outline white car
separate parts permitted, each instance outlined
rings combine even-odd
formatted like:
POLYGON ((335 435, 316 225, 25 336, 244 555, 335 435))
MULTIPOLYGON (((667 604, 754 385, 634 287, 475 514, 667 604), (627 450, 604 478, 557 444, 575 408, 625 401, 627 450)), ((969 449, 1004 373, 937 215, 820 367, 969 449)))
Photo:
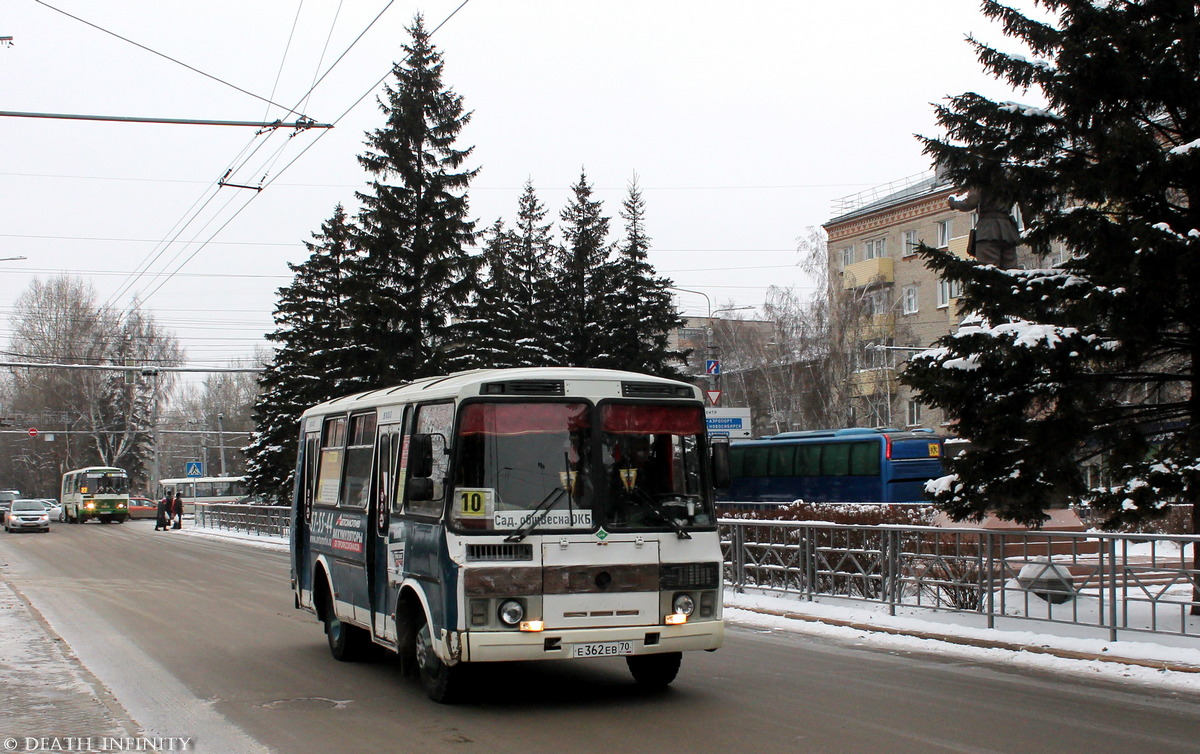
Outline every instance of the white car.
POLYGON ((62 507, 58 500, 54 499, 40 499, 40 501, 45 507, 50 517, 51 521, 62 521, 62 507))
POLYGON ((9 512, 4 522, 5 531, 11 533, 17 530, 26 530, 31 529, 37 531, 50 532, 50 517, 42 501, 33 499, 19 499, 13 501, 9 512))

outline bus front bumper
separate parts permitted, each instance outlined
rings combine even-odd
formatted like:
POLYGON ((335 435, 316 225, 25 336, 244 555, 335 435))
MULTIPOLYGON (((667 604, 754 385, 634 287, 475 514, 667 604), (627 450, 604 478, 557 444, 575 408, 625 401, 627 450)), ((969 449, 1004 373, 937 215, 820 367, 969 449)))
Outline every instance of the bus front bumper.
POLYGON ((611 628, 545 630, 538 632, 504 631, 468 631, 463 635, 465 650, 461 660, 468 662, 489 662, 576 658, 582 656, 592 657, 654 654, 698 650, 714 650, 723 646, 724 622, 720 620, 706 620, 675 626, 642 626, 611 628))

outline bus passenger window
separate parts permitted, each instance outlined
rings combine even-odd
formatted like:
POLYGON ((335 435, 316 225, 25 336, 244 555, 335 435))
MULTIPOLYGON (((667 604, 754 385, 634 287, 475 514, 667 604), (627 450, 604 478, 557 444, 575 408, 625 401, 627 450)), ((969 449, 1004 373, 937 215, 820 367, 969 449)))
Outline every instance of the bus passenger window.
POLYGON ((368 501, 370 476, 375 437, 376 417, 374 413, 351 416, 345 459, 345 475, 340 500, 342 505, 354 507, 366 507, 368 501))
POLYGON ((342 466, 346 429, 346 417, 333 417, 325 420, 321 441, 320 462, 315 503, 329 505, 336 505, 342 466))

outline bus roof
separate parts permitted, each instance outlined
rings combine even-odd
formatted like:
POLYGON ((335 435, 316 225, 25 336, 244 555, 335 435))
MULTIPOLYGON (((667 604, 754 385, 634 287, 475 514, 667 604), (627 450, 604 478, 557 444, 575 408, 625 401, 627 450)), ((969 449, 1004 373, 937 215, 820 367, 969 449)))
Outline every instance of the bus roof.
POLYGON ((930 435, 937 436, 933 430, 924 428, 903 430, 892 428, 842 428, 844 429, 816 430, 786 432, 771 436, 735 442, 734 444, 743 444, 748 442, 763 443, 768 443, 776 441, 789 441, 827 439, 849 441, 871 437, 888 437, 894 440, 914 438, 928 439, 930 435))
POLYGON ((86 472, 102 472, 127 474, 126 470, 114 467, 96 466, 92 466, 72 470, 64 473, 64 475, 81 473, 86 472))
POLYGON ((322 415, 414 401, 472 397, 482 395, 501 395, 513 397, 566 397, 661 398, 702 400, 699 388, 684 382, 637 373, 617 370, 564 367, 530 367, 524 368, 471 370, 444 376, 425 378, 408 383, 346 396, 314 406, 304 412, 303 417, 322 415))

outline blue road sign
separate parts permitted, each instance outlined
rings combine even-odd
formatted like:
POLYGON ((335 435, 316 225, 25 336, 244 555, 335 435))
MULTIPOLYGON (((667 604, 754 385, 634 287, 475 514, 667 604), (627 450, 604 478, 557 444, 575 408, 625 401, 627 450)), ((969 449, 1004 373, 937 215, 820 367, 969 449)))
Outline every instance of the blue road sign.
POLYGON ((706 374, 713 375, 717 375, 721 374, 721 362, 718 360, 706 360, 706 374))
POLYGON ((204 463, 197 461, 186 462, 186 467, 185 476, 190 478, 197 477, 203 477, 204 475, 203 471, 204 463))

